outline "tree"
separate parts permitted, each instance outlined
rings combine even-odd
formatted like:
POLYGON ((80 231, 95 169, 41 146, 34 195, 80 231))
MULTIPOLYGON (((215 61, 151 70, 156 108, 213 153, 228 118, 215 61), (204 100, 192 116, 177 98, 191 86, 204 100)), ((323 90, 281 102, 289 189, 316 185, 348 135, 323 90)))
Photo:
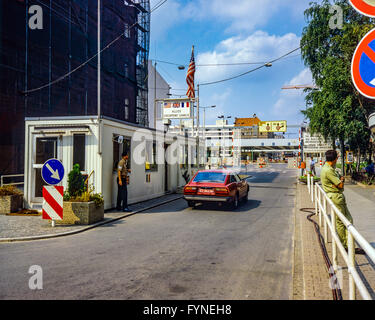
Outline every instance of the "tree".
POLYGON ((309 67, 312 73, 315 84, 321 89, 317 90, 308 89, 308 94, 306 98, 308 109, 303 112, 310 121, 310 130, 314 133, 321 133, 326 140, 339 141, 343 152, 345 141, 349 144, 351 148, 363 154, 369 149, 370 133, 367 120, 375 105, 374 101, 368 99, 360 95, 353 84, 351 78, 351 63, 354 52, 361 38, 373 27, 371 19, 358 14, 345 0, 337 0, 333 2, 343 8, 344 20, 342 28, 330 28, 330 20, 332 16, 330 9, 332 5, 329 0, 323 0, 321 4, 310 3, 310 8, 305 11, 305 16, 308 23, 303 32, 301 42, 302 55, 305 65, 309 67))

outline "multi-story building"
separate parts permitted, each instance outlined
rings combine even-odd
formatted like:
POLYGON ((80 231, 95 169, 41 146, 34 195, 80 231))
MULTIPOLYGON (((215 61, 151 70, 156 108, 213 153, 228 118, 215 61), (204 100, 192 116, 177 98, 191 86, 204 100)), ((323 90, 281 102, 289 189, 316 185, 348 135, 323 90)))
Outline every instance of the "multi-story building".
POLYGON ((261 121, 254 113, 253 117, 249 118, 235 118, 235 121, 234 126, 237 127, 244 127, 241 131, 241 138, 246 139, 265 139, 270 138, 268 139, 274 138, 274 133, 268 133, 260 132, 259 129, 259 124, 261 121))
MULTIPOLYGON (((97 47, 98 24, 97 13, 97 1, 63 0, 9 0, 0 2, 0 147, 2 156, 0 158, 0 175, 24 173, 25 127, 25 118, 33 117, 80 116, 94 116, 98 114, 97 87, 98 74, 97 47), (42 9, 42 29, 31 29, 29 23, 34 15, 28 11, 34 4, 42 9)), ((149 17, 150 5, 149 0, 112 0, 101 2, 101 70, 101 109, 100 116, 144 127, 148 126, 147 78, 150 22, 149 17)))

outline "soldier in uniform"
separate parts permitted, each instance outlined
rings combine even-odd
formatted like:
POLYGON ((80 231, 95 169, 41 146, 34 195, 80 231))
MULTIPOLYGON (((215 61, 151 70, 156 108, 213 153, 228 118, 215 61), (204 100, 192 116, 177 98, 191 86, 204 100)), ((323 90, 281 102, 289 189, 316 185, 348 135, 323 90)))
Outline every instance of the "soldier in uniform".
MULTIPOLYGON (((344 184, 345 180, 343 176, 342 178, 335 169, 338 158, 337 152, 334 150, 330 150, 326 152, 326 162, 322 168, 321 175, 321 181, 323 190, 327 193, 327 197, 332 200, 332 201, 342 214, 353 224, 353 219, 347 207, 346 200, 344 194, 344 184)), ((347 230, 345 226, 337 216, 336 223, 336 227, 337 233, 341 241, 341 242, 347 251, 347 230)), ((354 251, 358 254, 364 254, 363 250, 357 247, 354 251)))
POLYGON ((119 211, 121 210, 124 212, 130 212, 132 211, 128 208, 127 199, 127 191, 128 175, 131 171, 128 167, 128 154, 125 152, 122 153, 122 158, 119 163, 118 166, 118 176, 117 180, 118 188, 117 205, 116 209, 119 211))

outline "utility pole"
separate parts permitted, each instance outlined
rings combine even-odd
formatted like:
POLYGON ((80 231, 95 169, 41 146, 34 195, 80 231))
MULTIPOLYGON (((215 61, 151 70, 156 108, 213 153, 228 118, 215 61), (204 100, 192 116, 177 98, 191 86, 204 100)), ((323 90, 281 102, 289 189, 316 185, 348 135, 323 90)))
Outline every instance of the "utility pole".
POLYGON ((156 94, 157 93, 156 86, 157 73, 156 69, 157 65, 157 63, 155 60, 154 71, 154 127, 156 130, 156 122, 157 112, 156 108, 157 110, 157 106, 156 99, 157 99, 156 94))
POLYGON ((101 87, 101 1, 99 0, 97 2, 97 14, 98 24, 97 29, 98 27, 97 36, 97 48, 98 52, 97 73, 97 108, 98 113, 97 117, 98 127, 98 136, 99 152, 100 156, 102 152, 101 147, 102 149, 101 140, 101 87))

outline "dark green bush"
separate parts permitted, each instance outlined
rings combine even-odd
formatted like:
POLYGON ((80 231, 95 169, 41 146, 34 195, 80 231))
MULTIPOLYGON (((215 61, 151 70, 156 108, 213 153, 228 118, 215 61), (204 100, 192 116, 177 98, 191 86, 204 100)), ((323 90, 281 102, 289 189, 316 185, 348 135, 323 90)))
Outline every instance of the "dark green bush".
POLYGON ((80 167, 79 164, 75 164, 72 171, 68 174, 68 193, 70 197, 74 197, 79 196, 85 191, 84 188, 84 179, 80 171, 80 167))

